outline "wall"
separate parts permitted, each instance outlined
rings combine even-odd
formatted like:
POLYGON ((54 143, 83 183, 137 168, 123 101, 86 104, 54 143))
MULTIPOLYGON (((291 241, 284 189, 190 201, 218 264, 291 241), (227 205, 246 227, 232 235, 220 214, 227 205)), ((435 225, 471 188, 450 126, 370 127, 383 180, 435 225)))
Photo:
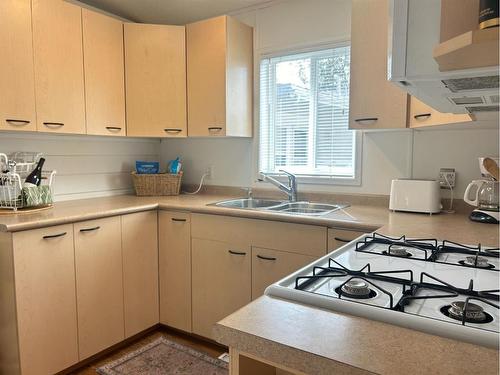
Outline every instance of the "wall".
POLYGON ((73 199, 122 194, 132 192, 132 185, 130 173, 135 167, 135 160, 158 160, 160 152, 160 140, 126 138, 124 139, 109 137, 56 135, 13 133, 0 133, 0 152, 8 153, 16 151, 30 151, 42 152, 47 160, 45 169, 57 171, 54 185, 55 189, 55 199, 59 201, 73 199))
MULTIPOLYGON (((419 178, 436 178, 440 167, 454 167, 457 171, 457 183, 456 196, 462 196, 468 182, 480 176, 477 165, 477 157, 483 155, 498 156, 498 127, 495 129, 445 130, 409 130, 374 132, 366 132, 363 136, 362 181, 360 186, 319 186, 302 184, 299 188, 303 190, 374 194, 389 194, 391 179, 408 177, 419 178)), ((257 78, 259 55, 275 51, 298 50, 307 46, 332 43, 349 39, 350 31, 350 0, 289 0, 273 2, 262 7, 235 13, 234 16, 254 27, 254 42, 256 66, 255 73, 257 78)), ((256 170, 258 150, 258 136, 251 139, 208 139, 162 140, 161 151, 163 161, 179 156, 183 158, 185 169, 185 182, 196 184, 209 165, 214 166, 214 177, 206 183, 216 185, 247 186, 263 185, 256 182, 256 170)), ((254 99, 258 108, 258 98, 254 99)), ((258 120, 258 111, 254 116, 258 120)))

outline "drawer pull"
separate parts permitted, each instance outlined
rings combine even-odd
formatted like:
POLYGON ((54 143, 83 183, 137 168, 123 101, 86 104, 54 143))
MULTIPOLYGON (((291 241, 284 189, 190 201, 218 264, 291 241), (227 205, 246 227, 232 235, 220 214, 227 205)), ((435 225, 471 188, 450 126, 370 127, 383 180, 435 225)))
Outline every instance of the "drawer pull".
POLYGON ((165 128, 164 131, 168 133, 178 133, 182 132, 182 129, 176 128, 165 128))
POLYGON ((186 222, 187 220, 188 219, 173 218, 171 218, 171 221, 178 222, 186 222))
POLYGON ((215 131, 213 132, 217 131, 221 131, 222 129, 222 127, 208 127, 209 132, 210 131, 215 131))
POLYGON ((423 118, 427 118, 431 117, 431 113, 424 113, 422 114, 414 115, 414 118, 417 119, 423 118))
POLYGON ((123 129, 120 127, 110 126, 106 126, 106 129, 110 131, 120 131, 123 129))
POLYGON ((50 128, 51 127, 62 127, 66 124, 58 122, 57 122, 43 122, 43 126, 44 125, 50 128))
POLYGON ((30 121, 26 120, 8 119, 4 120, 11 125, 17 126, 21 126, 26 125, 30 123, 30 121))
POLYGON ((334 237, 334 240, 345 243, 348 243, 352 241, 353 240, 349 240, 337 237, 334 237))
POLYGON ((276 261, 278 259, 275 257, 269 257, 258 255, 257 254, 257 258, 264 260, 272 261, 276 261))
POLYGON ((80 229, 80 232, 87 232, 94 231, 100 229, 100 226, 94 226, 96 227, 86 228, 80 229))
POLYGON ((47 235, 43 236, 43 239, 51 239, 61 237, 66 235, 68 233, 66 232, 62 232, 62 233, 51 235, 47 235))
POLYGON ((354 121, 359 123, 366 122, 374 122, 378 121, 378 118, 374 117, 371 117, 367 118, 363 118, 355 119, 354 121))
POLYGON ((233 255, 243 256, 246 255, 246 252, 241 252, 230 250, 228 250, 229 253, 233 255))

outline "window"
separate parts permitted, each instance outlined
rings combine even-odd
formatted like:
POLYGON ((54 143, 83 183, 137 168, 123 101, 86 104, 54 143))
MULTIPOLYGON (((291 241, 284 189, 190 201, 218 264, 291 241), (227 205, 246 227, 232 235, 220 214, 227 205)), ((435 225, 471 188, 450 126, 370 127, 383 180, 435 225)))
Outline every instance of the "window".
POLYGON ((356 178, 356 133, 348 129, 349 97, 350 46, 342 46, 324 50, 262 59, 260 67, 260 147, 259 170, 268 173, 277 173, 281 168, 303 176, 322 177, 351 180, 356 178))

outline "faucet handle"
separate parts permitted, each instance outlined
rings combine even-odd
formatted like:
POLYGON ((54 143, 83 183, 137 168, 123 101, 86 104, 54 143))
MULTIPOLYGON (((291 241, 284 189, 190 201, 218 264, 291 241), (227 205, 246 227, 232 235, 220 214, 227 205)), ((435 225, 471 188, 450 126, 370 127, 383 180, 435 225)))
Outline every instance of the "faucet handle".
POLYGON ((253 192, 251 187, 248 187, 243 190, 245 190, 247 194, 247 198, 250 198, 250 200, 253 196, 253 192))

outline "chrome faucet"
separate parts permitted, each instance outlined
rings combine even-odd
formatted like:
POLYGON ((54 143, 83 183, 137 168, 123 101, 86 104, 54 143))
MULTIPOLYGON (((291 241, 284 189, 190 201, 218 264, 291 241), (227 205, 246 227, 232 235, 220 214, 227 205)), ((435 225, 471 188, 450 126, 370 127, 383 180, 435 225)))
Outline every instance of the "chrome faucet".
POLYGON ((260 173, 262 177, 262 181, 267 181, 277 187, 282 191, 287 194, 290 202, 296 202, 298 199, 297 185, 296 176, 293 174, 284 170, 280 170, 279 172, 286 174, 288 178, 288 186, 282 183, 273 177, 268 174, 262 172, 260 173))

